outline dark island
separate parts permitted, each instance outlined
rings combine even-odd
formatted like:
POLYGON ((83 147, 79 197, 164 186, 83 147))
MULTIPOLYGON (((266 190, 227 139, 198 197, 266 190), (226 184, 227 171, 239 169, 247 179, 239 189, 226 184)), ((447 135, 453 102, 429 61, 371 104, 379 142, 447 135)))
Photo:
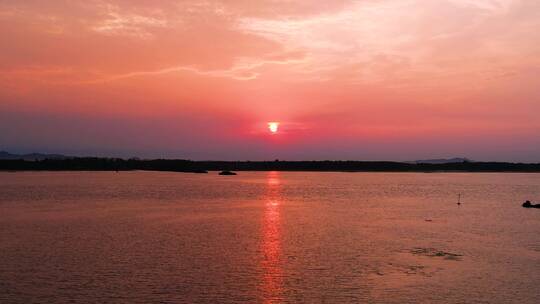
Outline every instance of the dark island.
POLYGON ((202 173, 209 171, 323 171, 346 172, 472 172, 540 172, 540 163, 529 164, 525 163, 490 162, 474 162, 468 161, 449 163, 414 163, 383 161, 258 161, 200 161, 165 159, 146 160, 136 159, 81 157, 72 157, 60 159, 40 159, 36 160, 14 159, 0 159, 0 171, 72 171, 76 170, 89 171, 112 171, 145 170, 202 173))
POLYGON ((237 175, 237 174, 231 171, 225 170, 226 171, 222 171, 218 174, 221 175, 237 175))

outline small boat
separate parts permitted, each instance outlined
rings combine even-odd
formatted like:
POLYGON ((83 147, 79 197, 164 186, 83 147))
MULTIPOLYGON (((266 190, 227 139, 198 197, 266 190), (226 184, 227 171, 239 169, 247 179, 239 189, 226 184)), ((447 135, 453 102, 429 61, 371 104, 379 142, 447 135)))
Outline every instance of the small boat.
POLYGON ((222 171, 218 174, 221 175, 237 175, 237 173, 231 171, 225 170, 223 171, 222 171))
POLYGON ((527 208, 540 208, 540 204, 531 204, 531 202, 527 200, 527 201, 522 204, 522 207, 527 208))

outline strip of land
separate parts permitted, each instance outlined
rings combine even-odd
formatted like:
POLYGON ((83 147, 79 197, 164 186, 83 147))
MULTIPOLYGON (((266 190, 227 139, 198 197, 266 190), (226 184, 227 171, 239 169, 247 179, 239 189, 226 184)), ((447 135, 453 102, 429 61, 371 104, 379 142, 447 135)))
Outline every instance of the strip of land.
POLYGON ((0 160, 0 170, 5 171, 118 171, 143 170, 203 173, 210 171, 319 171, 350 172, 540 172, 540 163, 477 162, 462 162, 437 164, 382 161, 257 161, 200 161, 165 159, 146 160, 134 159, 78 157, 62 159, 47 159, 31 161, 22 159, 0 160))

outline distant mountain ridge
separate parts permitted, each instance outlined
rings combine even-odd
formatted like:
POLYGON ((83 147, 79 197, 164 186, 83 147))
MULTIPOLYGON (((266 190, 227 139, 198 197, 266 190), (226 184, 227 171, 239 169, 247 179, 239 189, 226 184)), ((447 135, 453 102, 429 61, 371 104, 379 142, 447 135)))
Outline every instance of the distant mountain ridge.
POLYGON ((424 164, 437 164, 454 163, 473 162, 473 161, 466 158, 452 158, 448 159, 434 159, 420 160, 416 160, 409 163, 424 164))
POLYGON ((45 154, 41 153, 19 154, 14 154, 4 151, 0 151, 0 159, 7 160, 16 160, 21 159, 29 161, 32 161, 48 159, 66 159, 71 158, 71 157, 59 154, 45 154))

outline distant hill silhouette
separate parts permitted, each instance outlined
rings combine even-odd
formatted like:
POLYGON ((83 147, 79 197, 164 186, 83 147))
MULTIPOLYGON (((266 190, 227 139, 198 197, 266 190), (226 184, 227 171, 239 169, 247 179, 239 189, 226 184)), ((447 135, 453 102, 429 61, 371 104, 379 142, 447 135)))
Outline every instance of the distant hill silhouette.
POLYGON ((64 155, 56 154, 44 154, 40 153, 22 154, 14 154, 4 151, 0 151, 0 160, 16 160, 20 159, 28 161, 34 161, 48 159, 62 159, 71 158, 69 157, 64 155))

